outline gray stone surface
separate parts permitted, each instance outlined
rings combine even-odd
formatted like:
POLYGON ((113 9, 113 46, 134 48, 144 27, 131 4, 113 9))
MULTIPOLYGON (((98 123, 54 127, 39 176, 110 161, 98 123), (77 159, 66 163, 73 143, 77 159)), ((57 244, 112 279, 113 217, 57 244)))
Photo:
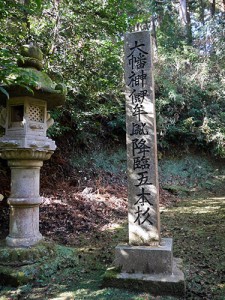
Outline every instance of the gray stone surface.
POLYGON ((119 271, 118 268, 109 268, 106 272, 103 279, 103 287, 114 287, 150 293, 154 295, 168 295, 185 299, 185 290, 186 290, 183 271, 181 271, 182 261, 176 258, 173 258, 173 267, 172 274, 151 274, 135 273, 131 274, 119 271))
POLYGON ((120 245, 116 247, 115 252, 114 268, 106 272, 104 279, 104 285, 122 288, 134 289, 149 292, 156 295, 168 295, 183 296, 185 292, 185 288, 184 275, 177 265, 177 261, 173 257, 173 247, 171 238, 161 238, 160 231, 159 197, 157 151, 155 104, 153 75, 152 52, 150 38, 150 32, 145 31, 125 34, 125 68, 126 118, 127 160, 128 188, 128 221, 129 245, 120 245))
MULTIPOLYGON (((8 163, 11 169, 11 194, 8 199, 8 203, 10 206, 10 227, 9 234, 6 240, 7 245, 13 247, 24 247, 33 245, 39 242, 43 238, 39 231, 39 206, 42 202, 42 199, 39 194, 40 178, 40 169, 44 162, 37 160, 29 160, 9 160, 8 163)), ((18 152, 21 150, 17 150, 18 152)))
POLYGON ((160 240, 159 196, 158 187, 157 152, 156 133, 154 88, 153 77, 152 52, 150 38, 150 34, 147 30, 142 32, 128 33, 125 37, 125 73, 126 95, 126 117, 127 139, 127 161, 128 183, 128 202, 129 240, 129 244, 134 245, 157 245, 160 240))
POLYGON ((122 245, 118 245, 115 250, 115 260, 114 262, 115 266, 122 270, 120 272, 139 274, 137 273, 148 274, 172 274, 173 262, 172 239, 168 238, 163 238, 161 246, 151 246, 153 247, 145 246, 136 246, 122 245))
POLYGON ((55 142, 46 136, 46 133, 49 125, 54 123, 47 111, 47 106, 46 101, 30 97, 25 96, 21 97, 17 97, 9 99, 7 105, 7 110, 4 110, 6 115, 5 120, 5 124, 1 124, 5 129, 5 135, 0 138, 0 148, 16 148, 46 150, 50 150, 54 151, 56 147, 55 142))
POLYGON ((0 95, 0 104, 6 107, 0 109, 0 124, 5 130, 5 135, 0 138, 0 158, 8 160, 8 164, 11 169, 11 194, 8 200, 10 207, 10 228, 8 237, 6 239, 6 244, 11 247, 29 247, 35 245, 43 238, 39 230, 39 206, 43 199, 39 196, 40 176, 40 169, 43 164, 43 161, 49 159, 56 148, 55 142, 46 136, 47 130, 54 122, 49 113, 48 110, 64 103, 66 92, 66 87, 62 84, 55 85, 48 76, 40 71, 42 67, 42 52, 36 47, 31 45, 27 45, 22 48, 22 54, 25 58, 20 62, 28 76, 36 75, 37 86, 32 86, 34 93, 23 87, 17 86, 3 86, 8 91, 10 98, 8 99, 2 92, 0 95))

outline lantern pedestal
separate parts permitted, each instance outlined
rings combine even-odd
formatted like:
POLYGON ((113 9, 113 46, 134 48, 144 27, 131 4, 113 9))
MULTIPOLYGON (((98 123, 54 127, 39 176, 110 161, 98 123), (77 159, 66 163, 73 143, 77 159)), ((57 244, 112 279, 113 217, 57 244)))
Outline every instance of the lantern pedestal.
POLYGON ((35 83, 29 89, 16 85, 3 86, 10 97, 6 97, 6 94, 0 93, 0 124, 5 130, 4 136, 0 137, 0 157, 8 161, 8 164, 11 169, 11 193, 8 199, 8 203, 10 207, 10 228, 8 237, 6 239, 6 245, 12 247, 30 247, 42 240, 42 236, 39 230, 39 206, 42 202, 39 192, 40 182, 40 169, 43 165, 43 161, 49 159, 56 148, 55 142, 47 137, 47 130, 54 122, 48 111, 64 103, 66 94, 66 87, 62 84, 55 84, 46 74, 41 71, 43 55, 40 49, 33 45, 24 45, 21 49, 22 60, 18 61, 18 65, 25 74, 35 78, 35 83))
POLYGON ((23 99, 19 98, 13 99, 9 102, 7 123, 6 130, 6 135, 0 138, 1 156, 2 159, 6 159, 11 170, 11 193, 8 199, 8 203, 10 207, 10 223, 9 234, 6 240, 6 245, 12 247, 30 247, 42 240, 42 236, 39 231, 39 206, 42 202, 39 192, 40 186, 40 169, 43 165, 43 161, 50 159, 56 147, 54 141, 46 137, 47 123, 47 117, 46 104, 42 101, 39 102, 28 97, 24 97, 23 99), (20 118, 16 122, 16 117, 20 112, 20 118))
POLYGON ((2 158, 8 159, 8 164, 11 170, 11 194, 8 199, 8 203, 10 206, 10 228, 8 237, 6 239, 6 244, 11 247, 28 247, 38 243, 43 238, 39 231, 39 206, 42 202, 42 198, 39 194, 40 178, 40 169, 43 164, 43 160, 49 159, 53 151, 42 151, 23 149, 16 149, 14 150, 6 150, 2 152, 2 158))

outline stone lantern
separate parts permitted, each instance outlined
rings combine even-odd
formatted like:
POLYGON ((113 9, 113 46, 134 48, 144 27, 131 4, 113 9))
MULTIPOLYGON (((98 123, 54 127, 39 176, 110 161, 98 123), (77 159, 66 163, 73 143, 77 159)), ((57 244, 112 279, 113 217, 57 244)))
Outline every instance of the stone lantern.
POLYGON ((0 138, 0 157, 7 160, 11 171, 11 193, 8 199, 8 203, 10 207, 10 225, 9 234, 6 239, 6 245, 13 247, 28 247, 36 244, 43 238, 39 230, 39 205, 43 202, 39 194, 40 178, 40 169, 44 161, 50 158, 56 148, 55 142, 46 136, 46 130, 54 123, 49 114, 48 110, 63 104, 65 100, 65 89, 63 85, 55 85, 47 75, 41 72, 42 66, 42 53, 38 47, 32 46, 22 46, 21 53, 24 56, 18 64, 28 76, 35 80, 36 84, 33 90, 18 86, 8 86, 4 87, 10 96, 8 100, 4 94, 0 94, 0 125, 5 128, 5 135, 0 138))

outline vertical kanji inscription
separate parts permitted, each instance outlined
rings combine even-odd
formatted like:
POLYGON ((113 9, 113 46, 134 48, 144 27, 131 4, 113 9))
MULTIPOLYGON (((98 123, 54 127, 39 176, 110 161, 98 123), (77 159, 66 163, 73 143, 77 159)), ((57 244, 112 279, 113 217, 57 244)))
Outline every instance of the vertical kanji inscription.
POLYGON ((150 40, 150 33, 147 31, 130 33, 125 36, 125 68, 126 100, 126 118, 127 138, 128 182, 128 194, 129 210, 128 214, 129 226, 129 243, 132 245, 157 245, 160 240, 159 200, 158 187, 157 153, 155 115, 154 86, 153 80, 152 57, 152 52, 150 40))

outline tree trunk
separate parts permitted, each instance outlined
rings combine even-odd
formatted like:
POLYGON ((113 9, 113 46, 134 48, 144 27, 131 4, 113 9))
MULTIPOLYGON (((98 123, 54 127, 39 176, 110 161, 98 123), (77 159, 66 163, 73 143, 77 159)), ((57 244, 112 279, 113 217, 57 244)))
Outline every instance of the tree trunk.
POLYGON ((187 5, 186 0, 180 0, 180 14, 182 23, 185 27, 187 24, 187 5))
MULTIPOLYGON (((188 44, 191 45, 192 43, 192 34, 191 21, 189 7, 190 6, 187 6, 187 12, 186 11, 187 17, 187 26, 186 24, 187 36, 188 44)), ((187 1, 187 5, 188 5, 188 3, 187 1)))
MULTIPOLYGON (((27 31, 27 35, 26 42, 27 44, 31 42, 30 23, 29 15, 27 11, 29 10, 25 9, 24 12, 26 27, 27 31)), ((23 2, 24 6, 28 8, 30 4, 30 0, 24 0, 23 2)))
POLYGON ((156 51, 158 50, 158 46, 156 32, 155 18, 153 15, 151 19, 152 31, 153 43, 154 43, 156 51))
POLYGON ((203 25, 205 24, 205 10, 204 12, 205 8, 205 4, 203 0, 200 0, 200 18, 203 25))
POLYGON ((213 17, 215 15, 216 1, 217 0, 210 0, 210 7, 211 17, 213 17))
POLYGON ((185 32, 188 44, 190 45, 192 43, 192 39, 191 22, 190 13, 189 11, 188 0, 180 0, 180 10, 181 22, 185 29, 185 32))

